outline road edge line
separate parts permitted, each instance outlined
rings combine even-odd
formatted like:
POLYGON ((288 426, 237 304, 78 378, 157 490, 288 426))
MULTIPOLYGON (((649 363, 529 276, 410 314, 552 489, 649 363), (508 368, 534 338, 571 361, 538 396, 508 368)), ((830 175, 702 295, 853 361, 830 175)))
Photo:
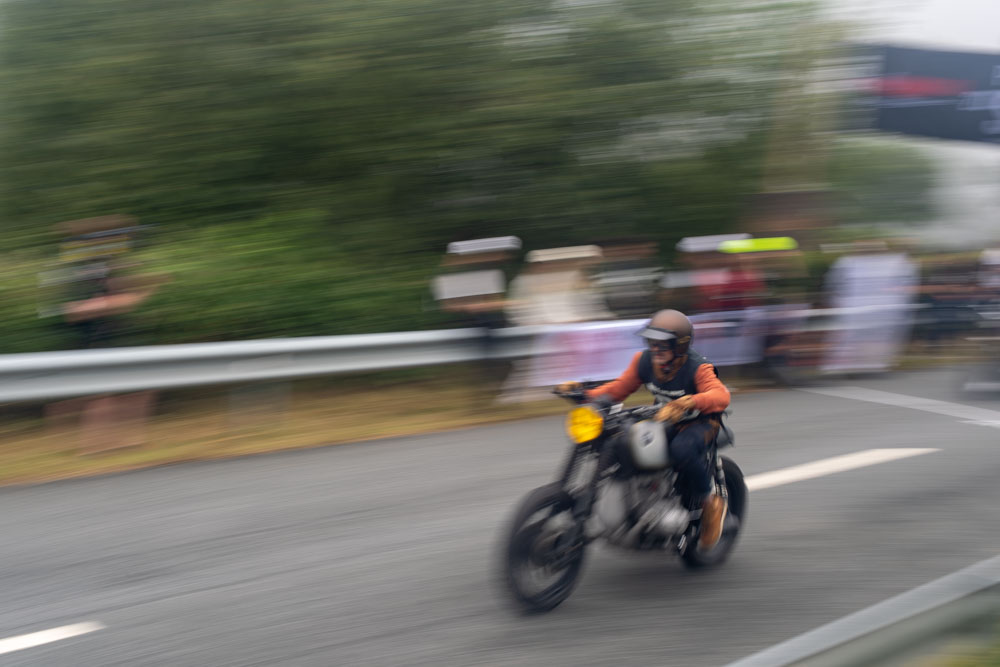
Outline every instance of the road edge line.
POLYGON ((726 665, 726 667, 781 667, 807 659, 974 594, 996 585, 1000 584, 1000 556, 995 556, 933 581, 770 647, 764 650, 726 665))

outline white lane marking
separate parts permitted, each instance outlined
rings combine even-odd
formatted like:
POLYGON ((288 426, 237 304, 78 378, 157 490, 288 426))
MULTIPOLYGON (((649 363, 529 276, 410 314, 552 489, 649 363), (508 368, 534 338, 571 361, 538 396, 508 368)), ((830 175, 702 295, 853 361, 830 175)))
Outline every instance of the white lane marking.
POLYGON ((892 449, 872 449, 820 460, 751 476, 745 479, 748 489, 752 491, 770 488, 801 481, 891 461, 941 451, 934 448, 896 448, 892 449))
POLYGON ((87 634, 104 629, 106 626, 98 622, 87 622, 63 626, 33 633, 0 639, 0 654, 5 654, 87 634))
POLYGON ((911 409, 954 417, 975 424, 990 426, 1000 423, 1000 411, 996 411, 972 406, 859 387, 825 387, 801 388, 801 391, 840 398, 856 400, 911 409))
MULTIPOLYGON (((1000 555, 975 564, 822 626, 728 665, 727 667, 782 667, 793 664, 800 664, 805 660, 863 637, 875 637, 875 633, 922 614, 955 602, 1000 583, 1000 555)), ((928 635, 925 627, 916 627, 900 637, 889 636, 876 647, 880 651, 904 644, 910 646, 928 635)), ((852 654, 850 664, 868 662, 876 655, 869 651, 867 655, 852 654)), ((846 663, 846 656, 840 656, 840 661, 827 660, 827 664, 846 663)), ((932 635, 939 630, 931 629, 932 635)))

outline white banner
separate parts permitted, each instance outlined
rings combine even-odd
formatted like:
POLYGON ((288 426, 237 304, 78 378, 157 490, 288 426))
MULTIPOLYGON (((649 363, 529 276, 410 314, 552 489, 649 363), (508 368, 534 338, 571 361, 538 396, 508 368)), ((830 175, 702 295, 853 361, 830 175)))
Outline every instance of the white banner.
POLYGON ((911 307, 915 299, 915 288, 920 282, 915 264, 902 254, 874 254, 841 257, 831 268, 827 277, 827 288, 833 304, 839 311, 830 327, 823 369, 832 372, 843 372, 863 370, 885 370, 892 366, 908 338, 912 324, 911 307))
POLYGON ((751 308, 746 310, 708 313, 689 316, 695 328, 695 333, 692 348, 711 362, 720 367, 754 363, 762 359, 764 350, 767 308, 751 308))
POLYGON ((628 366, 634 354, 642 349, 642 341, 636 334, 647 320, 632 320, 562 325, 551 328, 536 339, 529 386, 550 386, 565 381, 606 380, 618 377, 628 366))
MULTIPOLYGON (((538 387, 554 385, 564 381, 608 380, 618 377, 628 366, 635 354, 644 349, 644 344, 637 334, 646 323, 646 319, 570 324, 547 328, 535 341, 529 385, 538 387)), ((702 314, 690 318, 695 327, 693 349, 719 367, 758 362, 763 356, 766 308, 702 314)))

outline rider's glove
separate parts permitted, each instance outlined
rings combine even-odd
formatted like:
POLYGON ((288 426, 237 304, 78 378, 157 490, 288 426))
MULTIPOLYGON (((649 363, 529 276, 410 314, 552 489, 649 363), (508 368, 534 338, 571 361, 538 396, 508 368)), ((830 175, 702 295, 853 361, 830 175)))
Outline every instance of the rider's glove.
POLYGON ((571 381, 569 382, 565 382, 558 384, 555 388, 555 392, 561 394, 573 394, 582 393, 583 387, 580 382, 571 381))
POLYGON ((685 395, 667 404, 658 411, 655 417, 656 421, 673 423, 682 419, 687 412, 695 409, 695 403, 693 397, 689 395, 685 395))

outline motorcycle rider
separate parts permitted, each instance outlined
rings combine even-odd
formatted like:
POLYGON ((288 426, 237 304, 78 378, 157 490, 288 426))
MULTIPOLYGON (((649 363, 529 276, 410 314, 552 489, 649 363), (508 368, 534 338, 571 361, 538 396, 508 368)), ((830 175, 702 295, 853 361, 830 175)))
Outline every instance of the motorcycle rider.
MULTIPOLYGON (((622 402, 644 384, 658 403, 665 403, 654 418, 667 426, 669 442, 669 454, 681 482, 696 502, 700 499, 702 512, 699 546, 702 550, 712 549, 720 538, 727 509, 725 499, 716 494, 712 469, 707 453, 721 427, 721 415, 730 404, 730 392, 718 377, 715 366, 690 348, 693 336, 693 326, 681 311, 667 309, 656 312, 639 334, 646 341, 647 350, 636 353, 628 367, 620 377, 585 393, 592 400, 609 397, 616 402, 622 402)), ((581 384, 566 381, 558 386, 558 390, 569 393, 581 391, 581 384)))

